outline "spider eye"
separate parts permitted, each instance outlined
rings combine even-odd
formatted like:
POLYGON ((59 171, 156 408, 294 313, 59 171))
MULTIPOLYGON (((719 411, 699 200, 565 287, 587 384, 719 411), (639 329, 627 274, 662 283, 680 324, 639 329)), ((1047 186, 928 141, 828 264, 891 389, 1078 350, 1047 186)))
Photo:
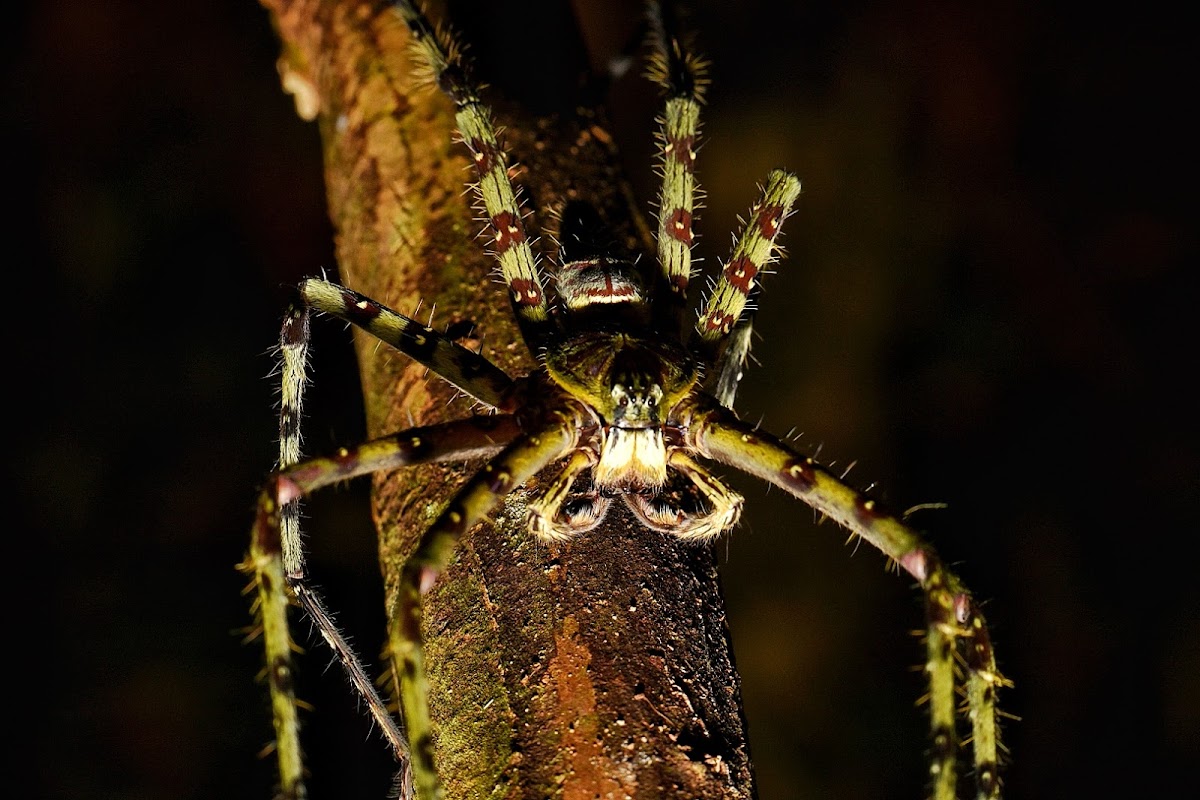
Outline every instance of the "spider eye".
POLYGON ((647 386, 648 381, 641 378, 631 378, 614 383, 610 392, 613 402, 611 417, 612 424, 625 428, 643 428, 660 424, 659 406, 663 396, 663 391, 657 383, 651 383, 647 386))

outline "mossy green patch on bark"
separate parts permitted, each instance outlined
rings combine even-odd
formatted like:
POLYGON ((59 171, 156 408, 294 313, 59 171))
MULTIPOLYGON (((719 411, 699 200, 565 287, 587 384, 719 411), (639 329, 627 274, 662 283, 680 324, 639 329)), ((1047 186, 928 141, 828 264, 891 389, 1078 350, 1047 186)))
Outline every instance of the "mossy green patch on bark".
POLYGON ((438 722, 436 733, 439 765, 447 779, 449 796, 473 800, 502 796, 512 764, 512 729, 514 714, 509 705, 501 666, 493 658, 501 649, 493 619, 488 612, 482 583, 478 579, 468 545, 461 547, 460 557, 427 597, 428 607, 436 610, 426 618, 428 663, 437 666, 430 671, 432 713, 438 722), (461 659, 473 666, 464 671, 455 665, 461 659))

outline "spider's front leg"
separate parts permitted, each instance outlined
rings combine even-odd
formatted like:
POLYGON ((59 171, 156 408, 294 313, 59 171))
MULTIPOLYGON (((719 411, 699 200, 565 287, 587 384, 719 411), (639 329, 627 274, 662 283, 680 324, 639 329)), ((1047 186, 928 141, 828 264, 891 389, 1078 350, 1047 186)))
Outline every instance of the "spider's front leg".
POLYGON ((428 701, 429 689, 421 629, 422 609, 421 598, 448 564, 461 537, 505 496, 516 489, 540 470, 575 446, 584 420, 573 408, 553 408, 543 414, 540 423, 518 437, 502 452, 476 473, 458 492, 423 536, 402 570, 389 638, 390 651, 399 686, 401 705, 409 736, 417 795, 420 800, 436 800, 443 797, 444 790, 436 770, 428 701))
POLYGON ((282 798, 305 797, 297 708, 292 679, 294 672, 291 655, 294 648, 286 616, 291 597, 295 598, 313 620, 322 636, 339 657, 349 677, 393 747, 403 766, 409 751, 404 737, 359 659, 325 611, 321 599, 308 582, 297 543, 285 538, 285 510, 306 494, 342 480, 396 467, 445 461, 458 461, 493 454, 520 433, 514 417, 506 415, 484 415, 407 431, 378 439, 357 447, 341 449, 335 456, 305 460, 273 474, 260 496, 251 537, 250 552, 242 568, 253 575, 258 594, 256 605, 267 655, 267 676, 272 699, 282 798))
POLYGON ((480 416, 432 427, 419 428, 340 451, 335 457, 301 461, 300 423, 309 336, 309 309, 317 309, 357 325, 416 360, 478 401, 497 408, 506 403, 514 382, 493 364, 434 331, 363 296, 327 281, 310 279, 298 288, 299 303, 288 311, 280 333, 281 388, 279 468, 260 497, 249 554, 241 568, 252 576, 257 593, 255 610, 264 641, 274 723, 281 797, 298 798, 305 796, 298 707, 293 685, 292 642, 287 616, 289 604, 299 603, 339 658, 348 677, 391 744, 402 766, 407 762, 407 743, 362 663, 326 612, 323 602, 307 581, 299 529, 299 497, 329 483, 397 466, 471 458, 493 454, 519 433, 512 416, 480 416))
MULTIPOLYGON (((394 311, 364 295, 326 280, 308 279, 299 284, 298 293, 306 307, 340 318, 359 327, 413 359, 465 394, 493 408, 506 408, 508 396, 513 386, 513 380, 504 372, 481 355, 465 348, 427 326, 394 311)), ((288 346, 283 347, 285 358, 285 409, 287 405, 288 346)))
POLYGON ((955 688, 956 653, 960 653, 967 670, 966 691, 978 800, 996 800, 1001 795, 998 773, 999 736, 996 692, 1009 683, 998 671, 987 625, 979 608, 960 579, 943 565, 930 544, 899 518, 883 512, 874 502, 849 487, 812 459, 799 454, 777 438, 738 420, 732 412, 710 401, 697 400, 683 413, 690 446, 702 455, 741 470, 784 489, 876 547, 918 581, 927 599, 926 670, 929 677, 932 745, 931 774, 934 800, 954 800, 956 795, 958 745, 955 688))

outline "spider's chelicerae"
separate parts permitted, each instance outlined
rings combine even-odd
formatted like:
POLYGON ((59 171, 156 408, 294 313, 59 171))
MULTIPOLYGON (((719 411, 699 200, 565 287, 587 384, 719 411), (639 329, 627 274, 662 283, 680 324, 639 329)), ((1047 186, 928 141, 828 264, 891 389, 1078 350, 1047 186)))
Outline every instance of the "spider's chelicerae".
POLYGON ((396 3, 418 57, 455 106, 458 131, 471 153, 496 259, 525 343, 538 359, 538 368, 518 379, 447 337, 356 292, 322 279, 305 280, 282 329, 283 379, 280 467, 261 494, 246 569, 255 576, 275 723, 282 796, 304 796, 297 704, 293 691, 287 606, 297 600, 338 655, 402 762, 401 794, 431 800, 444 794, 435 766, 420 621, 423 595, 450 561, 458 539, 509 494, 555 461, 562 465, 528 504, 528 528, 540 540, 565 540, 596 528, 617 499, 647 528, 704 543, 736 525, 743 500, 704 467, 704 460, 725 464, 776 485, 875 546, 919 583, 926 599, 926 664, 930 687, 932 796, 938 800, 957 796, 956 682, 963 677, 978 798, 999 798, 996 691, 1007 682, 998 674, 985 621, 968 591, 918 533, 787 443, 738 419, 731 407, 748 349, 759 274, 777 258, 776 238, 801 189, 788 172, 772 171, 693 327, 685 325, 693 246, 694 168, 704 70, 660 14, 652 12, 652 76, 666 95, 660 138, 662 178, 657 217, 656 258, 638 260, 615 250, 585 210, 575 210, 552 279, 536 263, 509 174, 509 161, 459 48, 407 1, 396 3), (480 458, 488 460, 457 492, 424 535, 402 571, 395 622, 388 638, 398 680, 403 727, 396 721, 305 578, 296 504, 303 495, 347 478, 406 465, 480 458), (404 431, 322 458, 299 460, 299 421, 310 313, 312 309, 343 319, 396 348, 492 412, 404 431))

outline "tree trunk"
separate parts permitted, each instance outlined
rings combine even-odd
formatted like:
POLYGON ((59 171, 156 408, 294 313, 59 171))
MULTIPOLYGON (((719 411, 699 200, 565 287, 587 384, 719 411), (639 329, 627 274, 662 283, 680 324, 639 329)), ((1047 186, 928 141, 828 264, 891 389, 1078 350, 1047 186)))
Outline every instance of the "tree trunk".
MULTIPOLYGON (((749 798, 755 795, 739 692, 712 546, 690 546, 640 526, 617 502, 602 526, 562 547, 537 543, 525 528, 525 492, 517 491, 462 541, 455 561, 426 598, 425 625, 438 762, 451 798, 749 798)), ((504 287, 497 284, 464 188, 470 166, 465 148, 453 143, 452 105, 432 87, 422 87, 411 77, 406 28, 391 11, 347 0, 264 0, 284 44, 279 71, 302 116, 319 121, 324 145, 327 189, 342 282, 406 314, 437 304, 436 327, 452 327, 512 376, 536 367, 519 338, 504 287)), ((550 224, 546 210, 578 194, 604 203, 610 215, 626 218, 620 236, 645 251, 647 230, 615 165, 616 158, 600 115, 540 115, 540 109, 505 109, 499 115, 536 232, 550 224)), ((422 368, 359 332, 357 342, 371 436, 466 414, 470 405, 422 368)), ((404 557, 474 465, 412 468, 375 476, 373 506, 389 609, 404 557)), ((545 74, 574 76, 585 64, 545 69, 545 52, 530 58, 535 42, 507 42, 508 50, 545 74)), ((551 50, 579 55, 587 52, 568 26, 551 50)), ((569 8, 546 11, 570 23, 569 8)))

